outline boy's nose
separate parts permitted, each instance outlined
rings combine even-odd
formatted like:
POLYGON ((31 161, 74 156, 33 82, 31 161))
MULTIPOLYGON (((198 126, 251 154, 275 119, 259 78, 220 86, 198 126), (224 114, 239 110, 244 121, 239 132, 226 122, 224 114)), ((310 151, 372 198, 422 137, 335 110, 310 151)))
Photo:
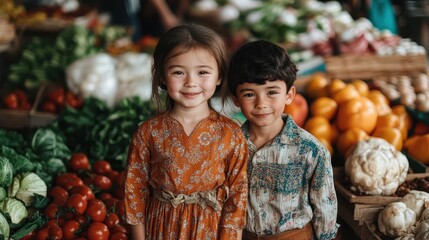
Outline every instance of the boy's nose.
POLYGON ((255 107, 258 108, 262 108, 266 107, 266 98, 263 96, 259 96, 256 98, 256 102, 255 107))

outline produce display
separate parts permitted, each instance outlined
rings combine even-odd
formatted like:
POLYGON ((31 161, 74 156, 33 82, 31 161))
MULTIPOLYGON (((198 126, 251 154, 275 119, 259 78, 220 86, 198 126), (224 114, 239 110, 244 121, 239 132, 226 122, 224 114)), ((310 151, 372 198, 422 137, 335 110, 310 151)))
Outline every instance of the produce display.
MULTIPOLYGON (((29 11, 9 0, 0 0, 0 15, 7 13, 8 21, 20 28, 56 18, 66 22, 53 40, 37 37, 28 40, 8 70, 5 85, 1 90, 0 117, 18 116, 31 119, 17 131, 0 128, 0 239, 71 239, 75 238, 98 239, 129 239, 129 229, 122 219, 124 207, 122 179, 130 139, 140 123, 156 114, 155 104, 151 100, 151 77, 152 52, 157 42, 157 38, 146 36, 135 42, 131 41, 127 29, 116 26, 101 26, 91 22, 86 25, 72 25, 73 17, 85 12, 71 1, 66 5, 29 11), (39 113, 48 114, 52 120, 40 127, 33 123, 32 116, 39 113)), ((341 183, 354 194, 362 196, 386 197, 390 196, 401 197, 401 201, 387 206, 377 217, 377 233, 386 238, 409 237, 424 239, 428 223, 426 205, 429 194, 429 178, 407 179, 412 170, 412 160, 427 167, 429 163, 429 112, 428 103, 429 77, 424 71, 405 75, 388 75, 372 79, 350 79, 328 78, 323 72, 311 75, 292 103, 284 108, 284 113, 291 115, 295 122, 316 137, 331 153, 333 166, 343 168, 345 173, 341 183)), ((367 19, 353 19, 337 2, 299 1, 252 1, 231 0, 223 1, 199 0, 192 8, 217 12, 222 23, 232 34, 247 29, 248 39, 269 39, 287 48, 296 62, 311 59, 315 54, 326 56, 341 54, 407 55, 426 54, 424 49, 407 39, 374 29, 367 19)), ((5 23, 0 16, 0 31, 5 23)), ((0 39, 8 36, 0 34, 0 39)))

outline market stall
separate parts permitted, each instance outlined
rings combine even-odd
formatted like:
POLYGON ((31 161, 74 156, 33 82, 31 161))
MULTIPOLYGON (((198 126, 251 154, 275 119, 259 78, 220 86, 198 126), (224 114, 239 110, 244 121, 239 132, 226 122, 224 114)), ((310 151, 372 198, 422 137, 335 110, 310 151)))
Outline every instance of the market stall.
MULTIPOLYGON (((157 42, 157 38, 146 36, 137 41, 131 41, 129 28, 109 25, 104 16, 93 9, 74 5, 48 7, 30 11, 12 1, 5 1, 0 6, 0 12, 9 14, 0 20, 0 53, 13 55, 0 70, 0 172, 0 235, 17 239, 56 237, 68 239, 78 236, 90 239, 97 234, 105 239, 128 239, 129 229, 121 217, 124 209, 122 178, 130 139, 139 124, 155 114, 155 106, 151 99, 151 76, 152 52, 157 42)), ((365 239, 391 239, 409 234, 420 235, 412 229, 423 228, 426 214, 422 204, 417 211, 404 200, 412 189, 428 193, 429 165, 429 81, 426 50, 414 41, 374 28, 366 18, 354 19, 338 2, 300 1, 219 1, 199 0, 191 7, 188 14, 189 20, 202 22, 220 31, 226 38, 231 52, 246 41, 265 39, 275 42, 287 49, 300 69, 296 85, 299 91, 293 103, 285 108, 285 114, 290 114, 297 124, 315 136, 331 152, 335 183, 339 204, 339 218, 352 228, 354 234, 365 239), (398 230, 391 227, 387 215, 392 203, 405 202, 404 211, 414 215, 414 221, 409 221, 398 230), (358 156, 368 150, 372 155, 358 156), (358 176, 364 176, 371 180, 363 181, 358 176)), ((240 123, 244 120, 237 108, 231 108, 226 114, 240 123)), ((429 198, 424 194, 417 197, 425 203, 429 198)))

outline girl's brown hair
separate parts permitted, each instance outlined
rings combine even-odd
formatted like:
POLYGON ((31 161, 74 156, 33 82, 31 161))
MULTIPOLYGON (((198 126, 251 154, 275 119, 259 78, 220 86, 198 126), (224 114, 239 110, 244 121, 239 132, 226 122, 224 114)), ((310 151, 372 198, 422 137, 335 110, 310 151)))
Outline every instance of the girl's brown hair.
MULTIPOLYGON (((219 77, 221 80, 221 84, 216 88, 216 93, 220 92, 221 86, 225 83, 227 72, 227 54, 224 40, 222 38, 217 32, 207 27, 196 24, 184 24, 171 29, 161 36, 153 54, 154 61, 152 67, 152 74, 153 78, 152 83, 152 97, 157 105, 159 112, 164 110, 160 89, 165 90, 167 89, 165 83, 165 66, 167 61, 172 57, 171 53, 179 48, 184 52, 194 48, 201 48, 211 53, 217 62, 219 71, 219 77)), ((175 102, 167 95, 165 105, 165 109, 171 109, 175 102)))

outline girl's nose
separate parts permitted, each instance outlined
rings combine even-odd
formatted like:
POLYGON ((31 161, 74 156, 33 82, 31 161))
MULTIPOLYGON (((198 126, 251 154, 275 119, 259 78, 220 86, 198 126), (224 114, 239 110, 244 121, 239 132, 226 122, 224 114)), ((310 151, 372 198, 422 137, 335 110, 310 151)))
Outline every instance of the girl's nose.
POLYGON ((185 86, 188 87, 192 87, 196 86, 196 77, 190 74, 191 75, 187 75, 185 81, 185 86))

